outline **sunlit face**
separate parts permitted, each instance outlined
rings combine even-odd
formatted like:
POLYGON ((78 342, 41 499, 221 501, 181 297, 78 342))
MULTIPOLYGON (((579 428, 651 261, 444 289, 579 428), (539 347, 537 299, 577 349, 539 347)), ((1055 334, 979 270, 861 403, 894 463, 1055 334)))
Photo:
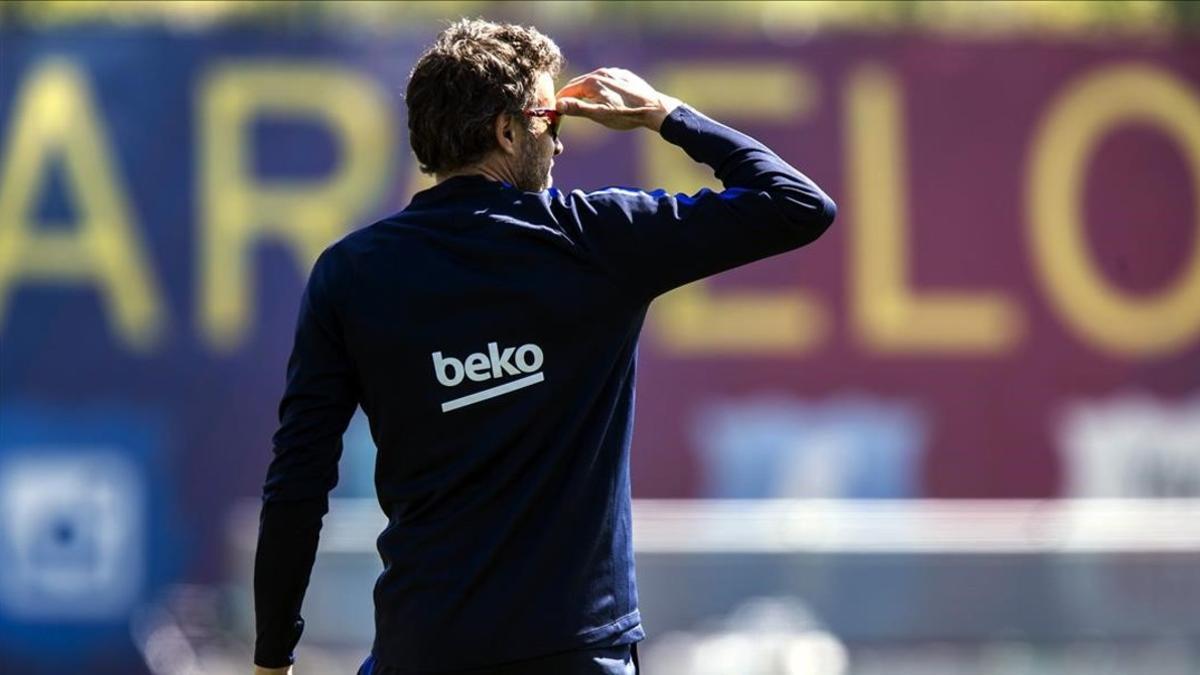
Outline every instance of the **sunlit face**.
MULTIPOLYGON (((517 183, 516 187, 528 191, 541 191, 549 188, 553 182, 552 175, 553 157, 563 152, 563 145, 550 131, 550 121, 545 118, 530 118, 531 131, 518 134, 517 183)), ((535 108, 554 108, 556 104, 554 81, 548 73, 540 73, 535 86, 535 108)))

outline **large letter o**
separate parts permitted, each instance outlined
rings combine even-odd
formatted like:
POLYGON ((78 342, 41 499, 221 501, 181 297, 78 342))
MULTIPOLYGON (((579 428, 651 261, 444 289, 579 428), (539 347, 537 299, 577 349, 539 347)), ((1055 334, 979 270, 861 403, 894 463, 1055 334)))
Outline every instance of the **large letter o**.
MULTIPOLYGON (((1036 269, 1055 309, 1088 341, 1109 352, 1125 356, 1156 356, 1185 348, 1200 332, 1200 102, 1185 82, 1160 69, 1139 64, 1101 68, 1070 85, 1052 105, 1035 135, 1027 186, 1030 235, 1036 269), (1183 150, 1191 170, 1193 194, 1197 205, 1197 232, 1183 273, 1152 298, 1137 297, 1109 284, 1088 254, 1085 227, 1081 211, 1088 161, 1101 139, 1115 127, 1132 122, 1146 123, 1170 136, 1183 150)), ((1146 236, 1155 236, 1152 224, 1142 223, 1146 236)))

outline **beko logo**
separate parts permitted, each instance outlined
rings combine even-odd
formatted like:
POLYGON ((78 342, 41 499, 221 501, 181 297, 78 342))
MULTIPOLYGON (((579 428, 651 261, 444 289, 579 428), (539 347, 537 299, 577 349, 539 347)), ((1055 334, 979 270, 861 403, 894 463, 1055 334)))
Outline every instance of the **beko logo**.
POLYGON ((544 359, 542 349, 534 343, 526 344, 518 348, 500 348, 495 341, 487 344, 487 353, 473 353, 461 360, 445 356, 439 351, 432 353, 433 369, 438 382, 447 387, 454 387, 462 383, 465 378, 477 383, 506 376, 527 374, 521 378, 459 398, 441 403, 442 412, 447 412, 521 389, 544 381, 544 374, 540 370, 544 359))

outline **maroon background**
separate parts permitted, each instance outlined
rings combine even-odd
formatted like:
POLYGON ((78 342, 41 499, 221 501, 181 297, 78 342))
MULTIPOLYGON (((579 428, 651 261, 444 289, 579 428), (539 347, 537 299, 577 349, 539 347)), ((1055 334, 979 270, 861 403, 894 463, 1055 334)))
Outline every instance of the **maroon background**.
MULTIPOLYGON (((631 55, 647 59, 648 73, 665 57, 739 60, 783 57, 816 74, 821 89, 816 114, 793 126, 724 120, 757 136, 819 182, 840 204, 839 220, 825 237, 804 250, 724 274, 712 282, 713 289, 802 287, 815 293, 833 316, 832 334, 816 349, 795 358, 678 358, 664 353, 651 324, 643 335, 633 477, 635 496, 684 497, 701 495, 702 471, 688 428, 705 401, 763 392, 791 392, 801 399, 816 399, 842 392, 869 392, 880 397, 918 403, 932 425, 922 467, 924 494, 931 497, 1047 497, 1059 494, 1062 475, 1056 444, 1055 420, 1067 402, 1141 390, 1171 401, 1196 391, 1200 378, 1200 336, 1185 349, 1153 358, 1113 357, 1071 331, 1036 276, 1027 232, 1026 181, 1036 126, 1069 83, 1107 65, 1147 64, 1189 84, 1200 98, 1200 46, 1193 42, 1170 44, 1047 44, 1034 41, 968 42, 917 38, 828 38, 790 48, 734 40, 660 43, 640 48, 609 47, 604 56, 631 55), (849 234, 859 207, 847 194, 844 88, 852 70, 867 63, 884 67, 902 87, 912 282, 914 289, 1002 292, 1026 318, 1024 335, 1009 354, 978 357, 951 353, 905 356, 872 354, 861 345, 848 321, 849 234)), ((1198 227, 1196 173, 1175 141, 1155 128, 1131 123, 1106 136, 1089 162, 1084 209, 1092 256, 1114 286, 1151 295, 1184 272, 1198 227)), ((572 156, 570 147, 558 163, 557 183, 568 186, 594 184, 595 165, 572 156)), ((617 163, 632 153, 602 150, 603 163, 617 163)), ((656 188, 655 176, 635 175, 633 181, 656 188)))

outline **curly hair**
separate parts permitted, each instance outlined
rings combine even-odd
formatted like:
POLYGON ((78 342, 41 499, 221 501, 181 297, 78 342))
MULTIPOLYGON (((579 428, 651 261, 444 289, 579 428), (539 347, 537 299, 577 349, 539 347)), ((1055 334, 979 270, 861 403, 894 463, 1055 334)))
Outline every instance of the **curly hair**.
POLYGON ((493 123, 499 114, 517 114, 534 104, 536 79, 541 72, 556 77, 564 64, 561 52, 552 40, 532 27, 495 23, 480 19, 460 19, 441 32, 432 46, 420 56, 410 75, 406 93, 410 142, 423 173, 431 174, 451 171, 476 163, 497 146, 493 123))

